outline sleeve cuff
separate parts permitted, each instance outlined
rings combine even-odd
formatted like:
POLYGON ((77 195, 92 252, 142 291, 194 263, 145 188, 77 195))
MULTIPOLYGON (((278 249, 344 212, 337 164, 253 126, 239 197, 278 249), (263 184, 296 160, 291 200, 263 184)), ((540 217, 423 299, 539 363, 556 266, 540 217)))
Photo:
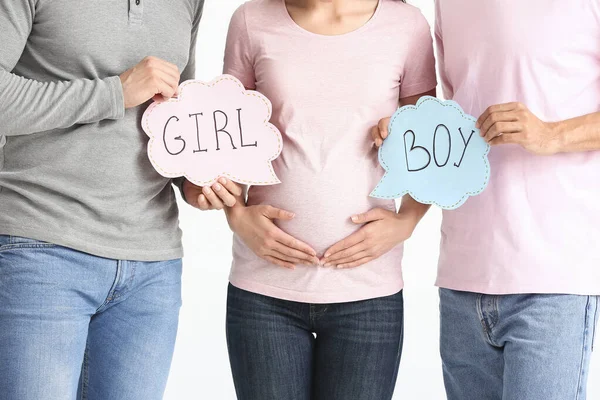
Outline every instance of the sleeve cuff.
POLYGON ((124 98, 122 85, 119 76, 112 76, 104 80, 109 86, 111 101, 111 114, 108 119, 118 120, 123 118, 125 114, 124 98))
POLYGON ((400 98, 405 98, 425 93, 431 90, 436 89, 437 85, 436 79, 431 81, 427 81, 412 85, 404 87, 404 86, 401 87, 400 98))

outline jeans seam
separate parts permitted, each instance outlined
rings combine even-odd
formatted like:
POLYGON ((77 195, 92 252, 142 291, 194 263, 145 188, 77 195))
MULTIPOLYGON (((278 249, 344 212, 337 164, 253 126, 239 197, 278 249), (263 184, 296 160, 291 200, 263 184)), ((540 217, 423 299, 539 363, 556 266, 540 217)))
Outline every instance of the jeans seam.
POLYGON ((597 332, 598 316, 600 297, 600 296, 595 296, 595 310, 594 315, 592 321, 592 334, 591 345, 591 349, 592 353, 594 351, 597 332))
POLYGON ((499 302, 500 296, 497 295, 493 297, 494 302, 494 306, 495 320, 493 324, 493 326, 496 326, 498 323, 500 318, 499 311, 499 302))
POLYGON ((576 394, 575 400, 579 400, 582 393, 583 385, 583 377, 585 373, 584 369, 586 354, 586 346, 589 335, 588 329, 590 316, 591 304, 590 305, 591 296, 587 296, 587 301, 585 309, 584 325, 583 334, 582 349, 580 366, 579 371, 579 375, 576 394))
POLYGON ((485 340, 489 345, 494 346, 491 336, 490 327, 488 324, 487 318, 483 315, 482 303, 484 295, 482 294, 478 294, 476 304, 477 312, 480 319, 480 323, 482 327, 483 333, 485 337, 485 340))
POLYGON ((107 306, 110 302, 114 300, 115 296, 115 291, 120 282, 123 271, 122 267, 122 263, 119 259, 119 261, 117 261, 117 271, 115 279, 113 284, 109 291, 105 300, 102 305, 96 309, 95 313, 99 313, 101 309, 107 306))
POLYGON ((49 243, 20 243, 18 244, 7 244, 3 246, 0 246, 0 251, 16 250, 37 249, 41 249, 57 247, 57 245, 49 243))
POLYGON ((391 399, 394 393, 397 380, 398 373, 400 366, 402 355, 405 329, 404 322, 404 302, 402 305, 402 312, 401 333, 399 339, 398 345, 396 367, 395 373, 396 379, 390 390, 389 397, 391 399))
MULTIPOLYGON (((135 263, 126 261, 119 261, 122 263, 127 263, 130 269, 130 275, 125 282, 121 285, 120 284, 121 288, 118 292, 115 290, 111 299, 109 300, 114 301, 121 298, 126 295, 129 287, 132 286, 135 275, 136 270, 135 263)), ((122 276, 118 279, 121 280, 122 276)))
POLYGON ((86 343, 85 349, 82 369, 81 390, 81 396, 80 400, 86 400, 88 396, 87 397, 87 392, 89 384, 89 343, 86 343))

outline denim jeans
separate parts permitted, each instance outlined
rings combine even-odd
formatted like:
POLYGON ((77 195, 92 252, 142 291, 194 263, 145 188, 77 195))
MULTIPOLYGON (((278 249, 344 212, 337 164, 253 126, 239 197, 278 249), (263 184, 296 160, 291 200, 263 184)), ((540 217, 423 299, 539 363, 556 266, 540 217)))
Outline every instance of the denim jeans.
POLYGON ((248 292, 229 285, 227 315, 227 339, 231 365, 238 400, 391 400, 393 393, 401 355, 403 334, 403 303, 402 292, 392 296, 356 302, 335 304, 309 304, 286 301, 248 292))
POLYGON ((0 400, 64 400, 79 399, 102 400, 150 400, 162 398, 173 353, 181 301, 181 261, 153 262, 138 262, 104 259, 55 245, 30 239, 0 235, 0 400))
POLYGON ((595 296, 557 295, 488 295, 440 289, 441 330, 441 351, 445 384, 449 400, 585 400, 589 365, 599 310, 599 298, 595 296))

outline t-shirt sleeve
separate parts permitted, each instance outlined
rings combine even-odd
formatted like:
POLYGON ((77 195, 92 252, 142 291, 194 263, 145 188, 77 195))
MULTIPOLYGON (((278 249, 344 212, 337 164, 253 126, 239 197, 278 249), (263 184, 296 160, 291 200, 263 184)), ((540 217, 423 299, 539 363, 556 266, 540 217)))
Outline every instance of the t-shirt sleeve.
POLYGON ((239 79, 246 88, 251 89, 256 89, 256 82, 254 70, 254 59, 246 16, 246 5, 242 5, 233 15, 230 24, 227 39, 224 60, 224 73, 232 75, 239 79))
POLYGON ((439 72, 444 96, 447 99, 452 99, 454 94, 453 89, 450 82, 446 71, 445 60, 443 37, 442 28, 441 5, 439 0, 436 1, 435 24, 435 37, 437 53, 438 67, 439 72))
POLYGON ((418 11, 415 23, 415 28, 412 35, 410 48, 407 55, 405 67, 401 81, 400 94, 400 98, 405 98, 423 93, 434 89, 437 85, 435 66, 435 60, 433 46, 433 40, 428 22, 422 14, 418 11))

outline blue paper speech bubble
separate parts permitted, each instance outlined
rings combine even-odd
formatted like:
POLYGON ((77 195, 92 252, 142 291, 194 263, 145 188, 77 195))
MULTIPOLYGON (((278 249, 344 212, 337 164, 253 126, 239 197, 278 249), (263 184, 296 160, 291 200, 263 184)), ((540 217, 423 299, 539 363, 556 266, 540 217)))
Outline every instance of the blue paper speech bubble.
POLYGON ((399 109, 391 119, 388 136, 379 151, 379 160, 386 173, 370 196, 378 198, 395 199, 407 194, 419 202, 426 204, 435 204, 444 209, 456 209, 466 202, 468 197, 480 194, 486 188, 490 175, 490 168, 488 158, 490 147, 480 135, 479 130, 475 127, 476 119, 464 113, 461 107, 455 101, 441 101, 435 98, 427 96, 420 99, 415 106, 406 106, 399 109))

